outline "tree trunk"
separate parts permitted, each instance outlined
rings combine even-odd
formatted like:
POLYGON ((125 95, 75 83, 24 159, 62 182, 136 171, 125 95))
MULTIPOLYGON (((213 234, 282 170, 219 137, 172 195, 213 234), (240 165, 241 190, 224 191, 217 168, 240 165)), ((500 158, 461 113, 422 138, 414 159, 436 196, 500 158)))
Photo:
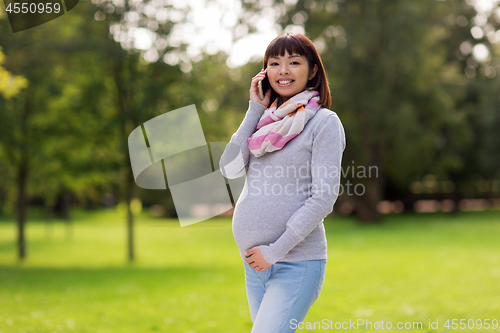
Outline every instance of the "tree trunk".
POLYGON ((127 216, 128 242, 128 258, 130 262, 134 261, 135 256, 134 249, 134 218, 130 203, 133 197, 134 193, 134 183, 135 183, 132 171, 130 167, 126 170, 126 190, 127 216))
POLYGON ((453 201, 454 205, 454 206, 451 212, 452 215, 455 216, 459 215, 460 211, 459 205, 461 200, 463 199, 463 195, 460 190, 459 187, 460 183, 460 179, 453 177, 452 178, 453 183, 454 181, 455 187, 451 195, 451 200, 453 201))
POLYGON ((17 181, 18 192, 17 203, 17 216, 18 238, 18 258, 22 260, 26 257, 26 253, 25 236, 24 230, 26 218, 26 188, 28 172, 27 163, 27 158, 25 152, 22 152, 23 156, 18 166, 17 181))
POLYGON ((368 224, 374 222, 380 221, 382 217, 380 213, 378 212, 377 207, 378 202, 380 201, 382 197, 381 193, 383 184, 382 180, 379 178, 372 178, 368 177, 364 186, 364 191, 363 195, 355 195, 355 209, 356 215, 362 224, 368 224))
POLYGON ((3 216, 4 214, 4 207, 6 200, 6 191, 4 189, 0 189, 0 216, 3 216))
POLYGON ((131 201, 134 195, 134 180, 131 168, 128 147, 128 140, 129 126, 126 126, 130 123, 129 115, 133 113, 130 109, 133 102, 132 98, 134 77, 133 59, 127 59, 119 55, 113 62, 113 76, 117 93, 116 106, 119 113, 121 128, 120 127, 121 143, 121 148, 124 158, 123 165, 126 169, 124 178, 122 182, 125 202, 127 209, 126 226, 127 224, 127 254, 129 262, 133 262, 135 258, 134 243, 134 216, 130 206, 131 201), (128 69, 129 75, 127 79, 123 78, 124 72, 128 69), (124 65, 124 61, 128 61, 128 68, 124 65))
POLYGON ((25 236, 24 229, 25 229, 27 205, 26 190, 29 166, 28 143, 28 137, 27 133, 28 129, 28 119, 31 107, 29 99, 31 89, 28 87, 25 94, 25 101, 22 116, 21 114, 20 143, 20 158, 17 167, 17 186, 18 190, 17 203, 17 218, 18 240, 18 259, 23 261, 27 254, 25 240, 25 236))
POLYGON ((361 191, 358 186, 354 188, 355 204, 355 208, 356 216, 363 225, 381 220, 382 216, 378 211, 377 206, 382 199, 385 185, 384 174, 384 164, 385 160, 384 151, 384 139, 383 134, 374 135, 373 121, 369 112, 367 111, 363 120, 363 125, 364 129, 361 138, 362 147, 367 156, 366 160, 369 165, 363 166, 365 171, 364 176, 366 177, 363 183, 364 187, 361 191), (375 167, 375 174, 372 173, 373 167, 375 167))
POLYGON ((64 217, 66 229, 65 232, 67 240, 72 238, 73 230, 73 226, 71 216, 71 194, 66 187, 63 187, 62 198, 64 210, 64 217))
POLYGON ((52 207, 51 202, 48 197, 44 197, 44 203, 45 223, 45 237, 49 239, 50 238, 52 238, 53 234, 53 224, 52 207))

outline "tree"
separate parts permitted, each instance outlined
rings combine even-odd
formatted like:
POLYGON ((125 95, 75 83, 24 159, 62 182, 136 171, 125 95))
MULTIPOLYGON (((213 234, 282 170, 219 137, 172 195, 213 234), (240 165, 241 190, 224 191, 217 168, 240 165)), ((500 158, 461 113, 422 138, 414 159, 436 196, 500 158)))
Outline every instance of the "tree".
MULTIPOLYGON (((376 205, 384 196, 384 190, 388 180, 406 190, 412 179, 431 169, 436 171, 457 168, 457 156, 451 152, 441 155, 436 140, 445 127, 452 127, 450 142, 458 147, 467 140, 465 121, 456 119, 456 112, 453 108, 453 96, 462 89, 463 80, 455 65, 447 62, 446 49, 442 41, 448 35, 451 28, 446 24, 446 17, 458 11, 456 3, 444 2, 427 3, 402 0, 361 2, 357 1, 336 2, 324 1, 300 1, 289 14, 294 22, 304 22, 305 30, 322 50, 322 57, 330 80, 333 99, 332 109, 337 112, 345 126, 347 146, 344 157, 344 167, 352 168, 344 175, 347 182, 364 184, 364 191, 354 195, 355 210, 361 221, 373 221, 381 219, 376 205), (371 166, 373 171, 371 175, 367 172, 371 166)), ((284 16, 282 24, 289 21, 284 16)))
MULTIPOLYGON (((94 187, 111 182, 113 175, 110 165, 116 167, 116 156, 114 147, 102 143, 113 137, 111 120, 113 110, 109 108, 109 98, 105 91, 109 85, 102 60, 101 49, 106 47, 105 43, 114 44, 106 35, 102 38, 92 21, 87 20, 84 11, 76 11, 75 15, 83 12, 81 20, 65 16, 47 24, 14 34, 1 34, 0 43, 5 46, 6 68, 12 71, 21 73, 30 82, 27 88, 11 100, 0 99, 0 108, 3 112, 0 145, 8 161, 7 166, 15 174, 17 190, 16 218, 18 226, 18 237, 19 259, 25 259, 24 228, 30 195, 42 195, 50 205, 61 191, 63 195, 70 191, 82 197, 91 193, 94 187), (108 156, 104 163, 96 157, 108 156), (86 31, 93 39, 81 33, 86 31), (100 170, 91 163, 96 163, 100 170)), ((8 22, 0 19, 2 30, 8 22)))

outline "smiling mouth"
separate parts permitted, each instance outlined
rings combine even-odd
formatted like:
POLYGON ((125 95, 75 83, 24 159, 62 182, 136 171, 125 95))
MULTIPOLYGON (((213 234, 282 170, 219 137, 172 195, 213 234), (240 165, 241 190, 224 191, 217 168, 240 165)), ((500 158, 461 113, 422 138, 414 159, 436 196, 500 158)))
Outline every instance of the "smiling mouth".
POLYGON ((280 80, 279 82, 278 80, 278 85, 281 86, 287 86, 291 84, 294 80, 280 80))

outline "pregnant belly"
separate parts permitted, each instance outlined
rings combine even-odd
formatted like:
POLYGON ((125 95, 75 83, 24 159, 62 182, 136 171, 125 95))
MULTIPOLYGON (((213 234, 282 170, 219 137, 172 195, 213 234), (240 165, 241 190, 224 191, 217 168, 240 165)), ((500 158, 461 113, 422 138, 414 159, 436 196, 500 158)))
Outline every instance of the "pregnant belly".
POLYGON ((233 215, 233 222, 232 226, 234 239, 241 253, 248 249, 258 245, 267 245, 274 242, 285 232, 287 221, 302 205, 293 205, 291 201, 285 202, 286 198, 275 198, 272 200, 263 196, 259 197, 255 196, 248 196, 236 205, 233 215))

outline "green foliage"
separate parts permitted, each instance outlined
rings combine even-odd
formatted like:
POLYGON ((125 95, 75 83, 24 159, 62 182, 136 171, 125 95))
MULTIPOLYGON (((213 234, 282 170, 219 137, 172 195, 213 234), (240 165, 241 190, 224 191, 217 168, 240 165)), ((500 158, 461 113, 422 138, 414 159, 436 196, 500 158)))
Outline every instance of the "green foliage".
POLYGON ((2 94, 4 98, 9 99, 18 94, 21 89, 27 86, 28 82, 23 76, 13 75, 2 67, 5 60, 5 55, 1 51, 1 46, 0 48, 0 94, 2 94))
POLYGON ((418 2, 401 0, 397 1, 350 1, 337 3, 328 10, 327 2, 317 2, 315 6, 310 6, 307 1, 302 3, 308 18, 306 28, 313 39, 321 39, 326 43, 322 57, 331 81, 333 108, 344 122, 348 145, 345 158, 348 162, 353 160, 359 165, 377 165, 381 170, 382 176, 403 189, 414 179, 427 173, 439 174, 446 177, 446 171, 460 169, 460 162, 452 147, 464 146, 471 141, 465 118, 457 122, 453 94, 463 91, 463 76, 453 64, 447 62, 448 50, 444 42, 454 27, 446 25, 446 17, 459 11, 455 2, 418 2), (448 147, 437 147, 436 140, 444 129, 448 128, 448 147))
MULTIPOLYGON (((139 124, 166 112, 191 104, 196 104, 207 141, 228 141, 243 119, 248 105, 250 80, 261 68, 261 60, 234 69, 227 67, 225 54, 207 55, 193 63, 190 72, 183 72, 179 66, 170 66, 161 61, 149 64, 140 59, 137 53, 125 51, 112 39, 109 29, 110 20, 120 18, 123 13, 109 12, 105 21, 93 20, 98 7, 90 1, 82 1, 76 10, 44 25, 11 35, 6 16, 0 16, 0 30, 10 32, 0 34, 0 92, 13 77, 25 78, 25 89, 9 83, 12 92, 0 96, 0 209, 12 210, 17 190, 16 177, 24 152, 29 158, 28 197, 42 197, 52 204, 63 187, 82 199, 89 197, 98 202, 102 193, 114 188, 124 189, 124 176, 130 169, 125 137, 139 124)), ((460 14, 472 19, 475 10, 462 1, 360 1, 300 0, 294 5, 275 0, 275 8, 284 5, 278 22, 284 27, 303 18, 306 34, 319 45, 331 87, 333 105, 331 109, 339 115, 346 129, 347 146, 344 156, 344 166, 378 166, 381 179, 367 187, 395 187, 402 196, 408 195, 411 182, 431 173, 439 180, 450 179, 457 183, 470 181, 473 177, 500 178, 498 80, 478 75, 472 79, 463 74, 468 60, 457 56, 459 45, 470 38, 470 24, 458 27, 456 19, 460 14)), ((262 9, 258 2, 243 2, 243 8, 257 14, 262 9)), ((134 187, 140 197, 159 197, 157 193, 134 187)), ((253 32, 258 20, 250 13, 244 16, 253 32)), ((173 25, 169 23, 160 27, 162 34, 169 32, 173 25)), ((491 65, 498 61, 497 51, 493 46, 491 65)))

